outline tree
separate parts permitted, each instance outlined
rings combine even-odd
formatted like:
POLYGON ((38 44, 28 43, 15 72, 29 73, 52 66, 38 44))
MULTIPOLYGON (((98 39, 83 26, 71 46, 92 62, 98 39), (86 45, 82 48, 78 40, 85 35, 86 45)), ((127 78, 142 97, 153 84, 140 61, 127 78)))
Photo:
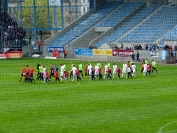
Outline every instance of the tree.
MULTIPOLYGON (((36 15, 36 28, 57 28, 61 26, 61 11, 60 7, 56 6, 49 6, 49 11, 48 8, 48 0, 35 0, 36 2, 36 9, 35 7, 36 15)), ((22 4, 22 24, 24 28, 33 28, 34 26, 34 13, 33 0, 25 0, 22 4)), ((42 33, 44 33, 46 32, 41 30, 40 33, 42 38, 42 33)), ((20 19, 20 11, 18 14, 18 15, 20 19)))

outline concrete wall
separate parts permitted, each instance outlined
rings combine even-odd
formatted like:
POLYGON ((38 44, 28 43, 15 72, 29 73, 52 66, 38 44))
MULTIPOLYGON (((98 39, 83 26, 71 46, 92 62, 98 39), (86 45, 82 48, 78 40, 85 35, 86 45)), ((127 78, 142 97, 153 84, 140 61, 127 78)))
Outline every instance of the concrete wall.
POLYGON ((106 0, 94 0, 94 10, 96 10, 106 2, 106 0))
POLYGON ((164 45, 168 44, 166 45, 172 45, 173 46, 177 45, 177 41, 164 41, 164 45))
POLYGON ((81 36, 82 37, 77 38, 77 40, 72 43, 72 47, 87 47, 88 49, 90 41, 94 39, 100 35, 102 33, 98 32, 95 32, 94 28, 91 29, 81 36))

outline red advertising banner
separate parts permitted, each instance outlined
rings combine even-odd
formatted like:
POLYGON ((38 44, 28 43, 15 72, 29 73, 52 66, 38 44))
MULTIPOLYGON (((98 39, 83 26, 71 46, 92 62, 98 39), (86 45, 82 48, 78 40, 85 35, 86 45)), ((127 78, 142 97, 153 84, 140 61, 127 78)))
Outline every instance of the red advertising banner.
POLYGON ((134 50, 113 50, 113 56, 120 56, 127 57, 131 56, 132 53, 134 53, 134 50))
POLYGON ((0 53, 0 59, 5 59, 6 58, 6 54, 2 53, 0 53))
POLYGON ((22 48, 14 47, 10 48, 8 48, 3 51, 5 52, 0 53, 0 59, 11 58, 22 58, 22 48))
POLYGON ((6 57, 9 58, 22 58, 22 53, 20 52, 13 52, 15 53, 9 52, 11 53, 6 53, 6 57))

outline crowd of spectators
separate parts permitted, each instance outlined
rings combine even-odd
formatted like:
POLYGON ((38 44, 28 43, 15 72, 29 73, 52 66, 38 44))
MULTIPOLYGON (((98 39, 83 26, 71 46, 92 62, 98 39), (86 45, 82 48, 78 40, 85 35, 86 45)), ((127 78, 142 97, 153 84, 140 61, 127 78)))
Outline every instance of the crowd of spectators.
POLYGON ((6 47, 13 46, 15 46, 19 41, 23 40, 23 37, 24 39, 26 35, 26 31, 24 30, 19 26, 18 26, 17 22, 12 19, 9 14, 4 11, 5 10, 0 9, 0 30, 1 44, 3 43, 6 47))
POLYGON ((97 49, 97 47, 95 46, 89 46, 89 49, 97 49))

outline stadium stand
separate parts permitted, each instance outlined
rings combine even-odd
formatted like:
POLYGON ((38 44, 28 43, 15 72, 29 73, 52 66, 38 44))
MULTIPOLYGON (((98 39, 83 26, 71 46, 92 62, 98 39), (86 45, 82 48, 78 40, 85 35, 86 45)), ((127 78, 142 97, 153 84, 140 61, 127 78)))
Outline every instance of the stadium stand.
POLYGON ((177 39, 177 26, 176 24, 174 28, 173 28, 165 34, 163 35, 162 40, 165 41, 176 41, 177 39))
POLYGON ((129 3, 124 3, 121 7, 116 10, 105 19, 101 21, 101 22, 97 24, 97 27, 112 27, 114 26, 122 20, 124 19, 135 10, 139 7, 145 3, 141 2, 127 2, 129 3))
POLYGON ((69 43, 69 42, 77 37, 94 25, 97 23, 112 11, 116 8, 122 4, 122 2, 117 2, 118 1, 114 2, 108 2, 106 3, 97 10, 95 12, 85 19, 77 24, 76 26, 72 28, 64 34, 60 36, 56 39, 47 45, 54 46, 64 46, 69 43))
POLYGON ((150 6, 144 8, 135 15, 121 26, 121 27, 116 30, 108 36, 104 38, 101 40, 96 44, 94 45, 97 47, 101 46, 101 45, 106 43, 107 44, 108 44, 115 41, 116 40, 124 34, 130 30, 134 27, 149 15, 157 9, 160 5, 161 4, 154 4, 150 6))
POLYGON ((172 28, 177 24, 177 7, 175 6, 162 6, 162 8, 157 11, 159 12, 156 13, 144 22, 139 26, 133 30, 128 34, 118 41, 122 42, 126 42, 143 43, 149 43, 153 42, 158 39, 158 38, 163 36, 164 32, 165 33, 172 28))
POLYGON ((1 43, 4 43, 5 47, 15 46, 16 43, 23 40, 24 39, 26 35, 26 31, 22 28, 18 26, 17 22, 12 19, 8 13, 1 9, 0 12, 0 31, 1 43))

